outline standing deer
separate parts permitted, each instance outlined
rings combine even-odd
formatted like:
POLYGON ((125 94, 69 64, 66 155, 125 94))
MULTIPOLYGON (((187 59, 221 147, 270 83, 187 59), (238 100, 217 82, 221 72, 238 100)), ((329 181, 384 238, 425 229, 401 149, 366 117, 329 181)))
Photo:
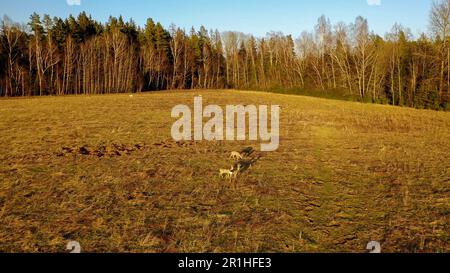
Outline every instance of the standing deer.
POLYGON ((220 169, 219 172, 219 177, 222 178, 229 178, 231 179, 233 175, 232 169, 234 168, 232 166, 231 169, 220 169))
POLYGON ((232 152, 231 153, 230 158, 234 160, 241 160, 243 159, 243 155, 242 155, 238 152, 234 151, 232 152))

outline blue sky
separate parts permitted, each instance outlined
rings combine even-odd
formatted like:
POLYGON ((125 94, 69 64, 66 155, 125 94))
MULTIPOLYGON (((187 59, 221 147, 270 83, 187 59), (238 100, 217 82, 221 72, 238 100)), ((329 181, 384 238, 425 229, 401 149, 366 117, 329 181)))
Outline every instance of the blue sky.
POLYGON ((139 25, 143 25, 149 16, 167 27, 172 23, 185 28, 197 27, 203 24, 209 29, 230 30, 236 30, 261 36, 270 31, 279 31, 297 36, 304 30, 311 30, 320 15, 324 14, 330 18, 332 22, 344 21, 348 23, 353 21, 356 16, 361 15, 368 18, 371 29, 379 34, 383 34, 391 29, 392 25, 397 22, 411 28, 414 34, 428 30, 428 14, 433 0, 0 0, 0 15, 6 14, 15 21, 22 22, 27 21, 30 14, 35 11, 41 14, 47 13, 53 16, 65 17, 70 14, 77 14, 82 11, 90 13, 94 18, 103 22, 107 20, 109 15, 123 15, 126 19, 133 18, 139 25), (69 5, 67 1, 72 2, 82 1, 80 5, 69 5), (369 5, 368 1, 377 3, 381 1, 380 5, 369 5))

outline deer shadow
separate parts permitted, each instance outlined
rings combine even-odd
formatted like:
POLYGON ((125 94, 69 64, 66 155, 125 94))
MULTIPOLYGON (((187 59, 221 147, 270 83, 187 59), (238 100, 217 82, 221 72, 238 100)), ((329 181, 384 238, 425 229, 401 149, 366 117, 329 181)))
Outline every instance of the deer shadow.
POLYGON ((240 166, 240 173, 244 173, 247 171, 254 165, 259 161, 262 156, 259 154, 257 155, 252 147, 247 147, 241 151, 241 154, 245 156, 243 159, 241 159, 234 164, 233 169, 239 169, 239 164, 240 166))
POLYGON ((244 148, 243 151, 242 149, 240 153, 245 156, 248 157, 252 155, 255 151, 252 147, 246 147, 248 148, 244 148))

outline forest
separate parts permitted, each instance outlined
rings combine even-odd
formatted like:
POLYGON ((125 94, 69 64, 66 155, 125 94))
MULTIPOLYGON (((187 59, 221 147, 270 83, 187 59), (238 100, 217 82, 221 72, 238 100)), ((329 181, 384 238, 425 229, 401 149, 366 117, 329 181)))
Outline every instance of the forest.
POLYGON ((408 28, 396 23, 384 37, 371 32, 367 19, 358 16, 353 23, 339 22, 333 25, 327 17, 321 16, 311 32, 305 31, 298 38, 278 32, 269 32, 264 38, 233 31, 221 32, 203 28, 186 30, 173 25, 167 29, 160 23, 148 19, 144 27, 139 26, 132 20, 112 17, 105 23, 98 22, 84 12, 75 17, 62 18, 32 14, 27 24, 16 23, 6 16, 0 21, 0 97, 121 93, 173 89, 252 89, 259 90, 288 89, 311 90, 317 94, 328 93, 349 97, 359 101, 448 111, 450 98, 450 0, 442 0, 434 3, 430 12, 429 31, 415 37, 408 28))

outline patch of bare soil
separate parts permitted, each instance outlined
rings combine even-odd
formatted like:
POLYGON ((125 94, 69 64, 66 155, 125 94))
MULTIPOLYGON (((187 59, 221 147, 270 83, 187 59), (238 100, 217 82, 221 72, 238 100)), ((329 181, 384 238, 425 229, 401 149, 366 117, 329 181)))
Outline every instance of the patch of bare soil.
POLYGON ((96 147, 91 147, 87 145, 71 147, 63 147, 60 151, 55 154, 60 157, 71 155, 96 156, 94 157, 113 157, 120 156, 129 155, 134 152, 142 150, 146 147, 145 144, 139 144, 129 145, 115 143, 103 145, 96 147))

